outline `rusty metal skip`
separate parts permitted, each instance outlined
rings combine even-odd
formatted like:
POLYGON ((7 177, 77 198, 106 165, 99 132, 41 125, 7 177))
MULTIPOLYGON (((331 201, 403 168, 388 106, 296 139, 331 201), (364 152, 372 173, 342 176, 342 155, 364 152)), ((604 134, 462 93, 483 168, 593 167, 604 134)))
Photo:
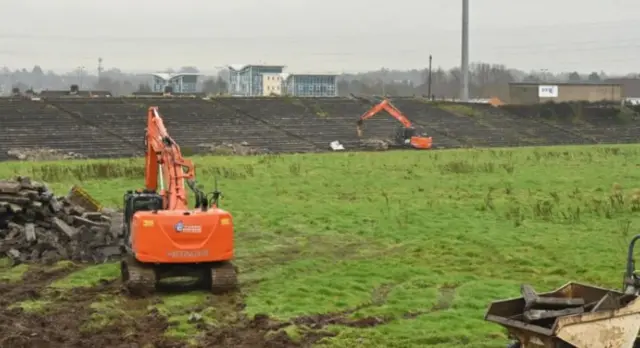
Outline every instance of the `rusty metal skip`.
POLYGON ((640 346, 637 338, 640 327, 640 272, 636 272, 633 255, 636 242, 640 239, 639 235, 632 239, 628 249, 627 262, 622 291, 603 288, 576 282, 570 282, 551 292, 536 294, 530 286, 522 285, 522 297, 491 302, 484 319, 504 326, 515 341, 507 347, 512 348, 632 348, 640 346), (536 304, 546 304, 547 308, 556 307, 552 309, 533 309, 536 304))

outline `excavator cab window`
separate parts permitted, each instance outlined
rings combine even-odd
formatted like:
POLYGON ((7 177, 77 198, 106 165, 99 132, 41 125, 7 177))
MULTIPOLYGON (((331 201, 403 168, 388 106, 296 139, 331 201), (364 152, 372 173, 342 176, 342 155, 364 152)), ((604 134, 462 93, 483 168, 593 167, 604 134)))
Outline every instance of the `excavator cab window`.
POLYGON ((123 224, 125 238, 128 238, 133 215, 138 211, 146 211, 161 210, 163 207, 163 200, 161 196, 154 192, 127 192, 124 197, 124 226, 123 224))
POLYGON ((415 128, 412 128, 398 127, 396 131, 396 142, 399 144, 403 144, 412 137, 416 135, 417 132, 415 128))

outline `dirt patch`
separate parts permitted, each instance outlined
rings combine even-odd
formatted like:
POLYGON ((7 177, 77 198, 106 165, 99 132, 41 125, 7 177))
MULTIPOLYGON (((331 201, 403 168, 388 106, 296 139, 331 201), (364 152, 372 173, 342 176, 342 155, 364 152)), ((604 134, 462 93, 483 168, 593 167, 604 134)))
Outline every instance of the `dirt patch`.
MULTIPOLYGON (((80 267, 70 264, 63 267, 46 270, 44 269, 33 269, 26 272, 23 277, 22 281, 14 283, 0 283, 0 294, 3 294, 0 298, 0 309, 22 301, 39 299, 41 296, 41 291, 50 283, 65 276, 78 269, 80 267)), ((0 338, 2 336, 0 329, 0 338)))
MULTIPOLYGON (((47 295, 56 299, 52 307, 46 309, 41 313, 26 312, 20 308, 10 308, 4 307, 0 312, 0 347, 13 347, 17 348, 28 347, 126 347, 152 345, 157 348, 170 348, 185 347, 186 343, 171 340, 162 335, 168 326, 166 319, 153 310, 143 317, 135 317, 123 315, 111 325, 106 325, 100 328, 88 330, 83 326, 90 320, 90 316, 94 311, 90 306, 101 296, 119 296, 121 291, 120 282, 112 281, 103 281, 98 286, 90 288, 76 288, 64 293, 51 293, 47 295)), ((38 295, 41 289, 33 289, 34 284, 25 285, 30 293, 38 295)), ((23 296, 19 298, 14 296, 12 300, 17 301, 26 298, 23 296)), ((20 289, 16 288, 13 293, 20 289)))
POLYGON ((249 319, 240 312, 243 306, 238 306, 238 320, 224 327, 210 329, 206 334, 202 342, 203 346, 210 347, 267 348, 281 347, 285 348, 298 347, 309 347, 325 338, 335 336, 335 333, 324 330, 327 326, 336 325, 358 328, 367 328, 385 324, 393 318, 371 317, 353 318, 349 316, 360 310, 381 304, 378 302, 373 302, 339 312, 307 315, 296 317, 286 321, 280 321, 272 318, 265 314, 258 314, 249 319), (290 335, 287 328, 293 328, 294 336, 290 335))
MULTIPOLYGON (((0 284, 0 291, 3 295, 0 301, 0 347, 131 347, 180 348, 189 346, 186 342, 167 337, 165 333, 174 325, 157 309, 147 310, 148 306, 162 304, 163 298, 157 295, 146 299, 130 299, 118 280, 102 281, 95 287, 85 288, 75 288, 65 291, 49 289, 43 294, 46 285, 81 267, 71 265, 67 268, 49 271, 38 269, 25 273, 24 282, 17 284, 0 284), (102 314, 101 309, 92 309, 92 304, 115 299, 124 301, 115 311, 108 323, 87 328, 86 323, 90 322, 94 313, 102 314), (50 304, 39 311, 28 311, 11 305, 27 300, 50 300, 50 304)), ((186 312, 177 314, 189 314, 189 322, 203 333, 197 343, 198 347, 276 348, 310 347, 325 338, 336 335, 326 329, 330 324, 358 328, 369 328, 387 323, 391 318, 371 316, 356 318, 352 315, 361 310, 383 304, 393 285, 385 284, 372 291, 372 302, 340 312, 305 315, 282 321, 274 319, 265 314, 259 314, 250 319, 244 313, 245 306, 244 295, 240 292, 216 296, 209 296, 199 308, 185 308, 186 312), (216 321, 214 325, 209 325, 202 319, 208 307, 215 308, 216 321)), ((408 313, 405 318, 414 318, 419 313, 408 313)))

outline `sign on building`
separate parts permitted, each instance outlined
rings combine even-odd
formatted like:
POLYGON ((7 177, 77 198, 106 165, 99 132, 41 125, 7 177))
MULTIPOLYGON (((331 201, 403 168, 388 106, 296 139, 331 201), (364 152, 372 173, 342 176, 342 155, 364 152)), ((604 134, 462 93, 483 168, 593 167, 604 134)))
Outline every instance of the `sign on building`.
POLYGON ((540 98, 557 98, 558 96, 558 86, 548 85, 540 85, 538 94, 540 98))

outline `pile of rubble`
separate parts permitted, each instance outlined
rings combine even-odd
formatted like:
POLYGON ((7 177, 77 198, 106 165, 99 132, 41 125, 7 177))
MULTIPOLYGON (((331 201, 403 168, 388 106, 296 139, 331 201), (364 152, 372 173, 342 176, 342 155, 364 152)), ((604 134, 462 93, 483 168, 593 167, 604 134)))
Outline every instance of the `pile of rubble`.
POLYGON ((86 157, 78 153, 72 152, 65 152, 54 149, 44 148, 13 148, 7 151, 7 155, 11 158, 19 160, 28 161, 42 161, 55 160, 78 159, 84 158, 86 157))
POLYGON ((372 150, 381 151, 385 151, 389 149, 391 142, 391 141, 383 139, 365 139, 360 141, 360 144, 363 148, 372 150))
POLYGON ((239 155, 244 156, 264 154, 270 152, 266 149, 262 149, 253 147, 244 141, 238 144, 234 143, 228 143, 224 142, 220 144, 206 143, 198 144, 199 152, 203 153, 219 155, 239 155))
POLYGON ((0 180, 0 258, 6 255, 16 263, 31 262, 52 263, 61 260, 100 262, 117 257, 120 253, 118 236, 122 217, 114 212, 96 211, 78 204, 71 191, 69 195, 62 197, 56 197, 45 184, 34 181, 26 177, 19 177, 13 180, 0 180))

